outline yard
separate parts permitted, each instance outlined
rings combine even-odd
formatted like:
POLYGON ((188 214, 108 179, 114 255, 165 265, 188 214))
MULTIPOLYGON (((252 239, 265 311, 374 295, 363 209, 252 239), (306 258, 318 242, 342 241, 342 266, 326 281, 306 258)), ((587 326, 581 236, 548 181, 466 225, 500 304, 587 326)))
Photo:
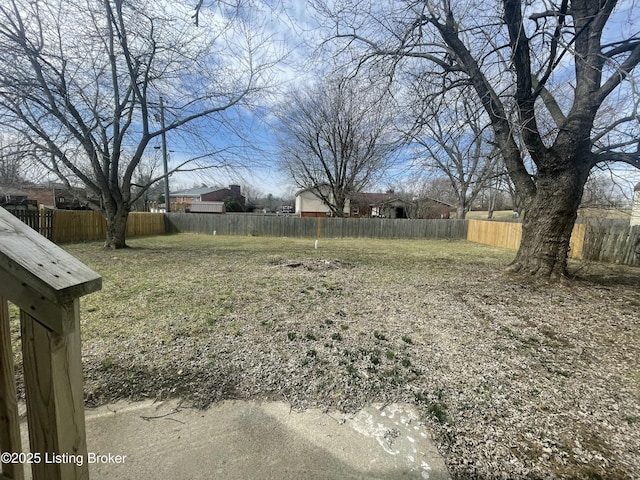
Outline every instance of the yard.
MULTIPOLYGON (((121 398, 184 397, 203 408, 222 398, 287 400, 296 410, 315 405, 353 411, 372 402, 408 402, 416 405, 433 431, 454 478, 640 478, 640 277, 638 268, 576 264, 580 278, 561 284, 524 284, 504 275, 501 268, 515 253, 462 241, 343 240, 321 239, 316 251, 312 240, 186 235, 130 239, 131 250, 103 251, 98 243, 73 244, 64 247, 103 276, 104 290, 83 298, 81 306, 86 399, 89 406, 121 398)), ((11 323, 14 335, 19 334, 16 320, 11 323)))

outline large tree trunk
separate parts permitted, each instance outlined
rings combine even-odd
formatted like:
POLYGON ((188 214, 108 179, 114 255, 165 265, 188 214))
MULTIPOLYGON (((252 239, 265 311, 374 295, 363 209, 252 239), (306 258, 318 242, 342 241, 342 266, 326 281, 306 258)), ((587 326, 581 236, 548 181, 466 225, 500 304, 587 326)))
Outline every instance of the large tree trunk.
POLYGON ((528 204, 522 226, 522 240, 515 259, 509 267, 509 271, 521 274, 552 278, 566 277, 569 247, 571 237, 588 172, 584 172, 574 168, 570 168, 563 171, 538 172, 537 192, 528 204))
POLYGON ((116 249, 127 248, 126 241, 126 228, 129 210, 121 206, 120 206, 115 209, 107 209, 105 213, 106 223, 106 239, 104 244, 104 248, 116 249))

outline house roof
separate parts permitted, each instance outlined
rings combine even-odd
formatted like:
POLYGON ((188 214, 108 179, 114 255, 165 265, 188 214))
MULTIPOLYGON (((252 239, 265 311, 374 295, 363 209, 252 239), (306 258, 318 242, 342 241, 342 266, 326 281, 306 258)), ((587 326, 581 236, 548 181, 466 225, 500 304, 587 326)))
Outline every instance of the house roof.
MULTIPOLYGON (((392 193, 356 193, 350 197, 350 202, 358 204, 376 205, 396 201, 401 201, 401 199, 396 195, 392 193)), ((314 194, 319 190, 325 188, 329 188, 330 184, 319 184, 319 185, 302 189, 297 192, 296 196, 306 192, 310 192, 314 194)))
POLYGON ((357 193, 351 199, 352 203, 358 204, 375 205, 379 205, 396 201, 402 201, 399 197, 393 193, 357 193))
MULTIPOLYGON (((47 184, 39 184, 27 185, 22 188, 26 188, 36 190, 49 190, 54 189, 63 190, 67 190, 67 186, 65 184, 58 182, 50 182, 47 184)), ((84 190, 86 187, 76 187, 72 190, 84 190)))
POLYGON ((172 192, 169 194, 172 196, 198 196, 217 191, 219 188, 203 187, 194 188, 188 189, 172 192))
POLYGON ((244 198, 244 196, 240 194, 239 190, 234 191, 233 189, 227 188, 221 188, 223 189, 219 189, 212 192, 210 193, 216 193, 219 198, 220 196, 220 199, 224 199, 225 197, 244 198))
POLYGON ((170 196, 191 197, 199 197, 205 195, 209 195, 208 199, 222 201, 228 198, 234 198, 239 200, 245 198, 240 192, 240 187, 233 184, 230 188, 204 187, 200 187, 172 192, 171 191, 170 196), (213 199, 211 194, 216 194, 213 199))
POLYGON ((305 192, 309 192, 313 193, 317 192, 321 189, 328 188, 330 187, 330 185, 326 183, 322 183, 324 184, 320 184, 313 186, 302 188, 296 192, 296 196, 297 196, 305 192))
POLYGON ((4 195, 15 196, 27 196, 27 192, 20 190, 16 188, 5 186, 0 186, 0 194, 4 195))

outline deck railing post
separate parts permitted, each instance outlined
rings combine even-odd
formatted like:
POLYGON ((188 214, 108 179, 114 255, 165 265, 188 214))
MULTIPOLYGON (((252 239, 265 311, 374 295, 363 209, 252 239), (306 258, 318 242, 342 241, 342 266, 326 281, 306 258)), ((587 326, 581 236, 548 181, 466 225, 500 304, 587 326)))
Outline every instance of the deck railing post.
POLYGON ((70 327, 62 334, 51 331, 25 312, 21 310, 21 328, 24 371, 30 446, 33 452, 39 452, 44 461, 32 465, 33 478, 50 480, 89 479, 84 416, 80 334, 79 329, 79 299, 64 305, 63 312, 70 327))

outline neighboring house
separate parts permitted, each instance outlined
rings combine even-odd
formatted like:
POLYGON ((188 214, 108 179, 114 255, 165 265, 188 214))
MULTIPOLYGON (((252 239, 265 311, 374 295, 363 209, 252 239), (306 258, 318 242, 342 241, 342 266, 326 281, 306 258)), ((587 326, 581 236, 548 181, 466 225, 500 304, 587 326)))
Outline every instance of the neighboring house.
POLYGON ((67 189, 66 186, 60 183, 50 183, 46 185, 31 185, 23 187, 24 191, 28 193, 28 198, 37 201, 37 204, 47 208, 52 208, 68 210, 85 210, 89 209, 89 198, 99 205, 99 200, 87 195, 87 190, 84 188, 79 188, 72 190, 67 189))
POLYGON ((208 187, 201 187, 178 191, 170 193, 170 198, 172 205, 172 209, 179 210, 190 211, 190 205, 195 202, 223 202, 227 211, 244 211, 246 198, 241 194, 241 189, 239 185, 230 185, 229 188, 220 189, 208 187), (174 203, 178 208, 173 208, 174 203))
MULTIPOLYGON (((325 217, 333 215, 330 208, 317 193, 318 189, 322 189, 322 194, 330 198, 331 200, 332 197, 329 191, 329 187, 324 185, 318 187, 305 189, 298 192, 295 199, 295 211, 297 216, 304 217, 325 217)), ((347 200, 344 210, 345 216, 349 216, 350 208, 350 204, 347 200)))
POLYGON ((199 187, 190 189, 182 190, 170 193, 170 197, 171 203, 184 204, 190 204, 196 201, 202 201, 210 194, 216 191, 217 189, 209 187, 199 187))
POLYGON ((0 204, 19 204, 27 199, 27 194, 25 191, 12 187, 4 186, 0 186, 0 204))
POLYGON ((29 198, 37 201, 38 205, 48 208, 55 208, 56 202, 55 187, 52 185, 32 185, 24 188, 27 193, 29 198))
POLYGON ((384 193, 359 193, 354 195, 351 200, 351 217, 358 217, 363 218, 372 217, 395 218, 407 218, 406 203, 401 199, 391 190, 384 193))
POLYGON ((21 206, 22 209, 42 207, 52 209, 79 210, 85 210, 89 209, 89 199, 99 205, 99 198, 88 196, 86 188, 79 188, 71 190, 67 189, 65 185, 51 182, 47 184, 33 184, 21 185, 19 189, 0 186, 0 205, 13 205, 14 207, 21 206))
POLYGON ((414 202, 416 211, 415 218, 426 219, 440 219, 444 218, 448 219, 456 215, 456 206, 443 202, 439 200, 427 197, 422 197, 414 202))
MULTIPOLYGON (((392 189, 384 193, 357 193, 348 200, 344 210, 346 216, 354 218, 418 218, 429 219, 450 218, 451 212, 456 210, 454 206, 431 198, 424 198, 408 202, 399 197, 392 189)), ((303 217, 317 217, 332 216, 327 204, 323 202, 313 189, 305 189, 297 193, 295 209, 297 215, 303 217)), ((329 196, 328 187, 322 186, 327 189, 325 195, 329 196)))
POLYGON ((640 225, 640 182, 634 187, 634 200, 632 208, 632 212, 630 222, 630 226, 640 225))
POLYGON ((26 191, 12 187, 4 186, 0 186, 0 206, 8 210, 20 210, 37 209, 37 202, 33 200, 28 199, 28 194, 26 191))

